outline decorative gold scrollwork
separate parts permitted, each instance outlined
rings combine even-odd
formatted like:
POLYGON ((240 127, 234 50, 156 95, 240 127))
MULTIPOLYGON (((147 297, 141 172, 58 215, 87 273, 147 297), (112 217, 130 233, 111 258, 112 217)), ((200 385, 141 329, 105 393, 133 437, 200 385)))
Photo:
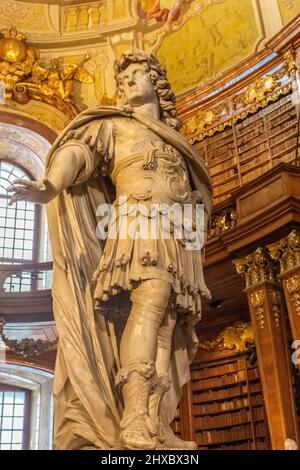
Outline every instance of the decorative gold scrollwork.
POLYGON ((237 322, 232 326, 228 327, 219 334, 214 340, 208 341, 199 341, 199 348, 210 351, 217 350, 222 351, 226 349, 233 350, 237 353, 248 351, 254 344, 254 331, 252 325, 249 323, 241 322, 237 322))
POLYGON ((299 266, 300 266, 300 234, 297 230, 293 230, 287 237, 283 239, 278 242, 272 244, 268 246, 272 259, 279 261, 280 267, 280 273, 282 274, 299 266))
POLYGON ((297 316, 300 316, 300 277, 299 275, 295 275, 287 280, 286 283, 286 287, 288 292, 290 296, 291 301, 295 309, 297 316))
POLYGON ((262 290, 258 290, 252 293, 251 292, 250 299, 251 303, 255 310, 255 315, 258 326, 260 329, 264 329, 265 323, 265 319, 264 315, 265 315, 264 309, 264 305, 265 297, 264 293, 262 290))
POLYGON ((275 322, 276 327, 279 327, 281 323, 281 296, 279 291, 272 289, 271 288, 268 292, 269 302, 270 300, 272 314, 275 322))
POLYGON ((289 51, 284 54, 284 60, 280 69, 273 73, 259 78, 249 85, 240 93, 229 99, 227 98, 216 106, 211 108, 204 109, 200 109, 196 114, 186 121, 182 129, 183 134, 189 139, 191 143, 200 142, 205 138, 213 135, 218 132, 222 132, 227 127, 231 127, 239 121, 246 118, 250 115, 276 101, 281 97, 291 92, 297 69, 293 51, 289 51))
POLYGON ((4 29, 0 31, 1 38, 0 41, 0 79, 5 83, 5 99, 12 99, 13 95, 13 91, 16 85, 23 80, 31 76, 32 68, 34 64, 39 57, 39 52, 36 47, 28 46, 25 42, 26 36, 23 34, 17 31, 15 27, 11 27, 10 29, 4 29))
POLYGON ((254 286, 262 282, 266 281, 270 281, 274 282, 276 279, 277 271, 277 267, 275 262, 271 258, 267 249, 265 248, 258 248, 256 251, 246 257, 234 262, 238 274, 244 275, 246 280, 246 288, 254 286))
POLYGON ((72 119, 77 115, 77 111, 71 103, 71 98, 73 91, 73 81, 76 80, 82 83, 92 83, 95 79, 83 67, 86 61, 91 58, 87 54, 79 64, 70 64, 64 67, 60 62, 60 59, 52 59, 49 66, 45 67, 37 62, 40 54, 37 48, 26 44, 26 36, 13 27, 9 29, 0 30, 0 83, 4 83, 4 96, 5 100, 13 100, 20 104, 26 104, 32 99, 36 99, 55 106, 66 114, 72 119))
POLYGON ((237 220, 237 215, 235 209, 231 208, 229 208, 225 210, 220 214, 214 215, 212 217, 212 225, 210 233, 210 237, 212 237, 220 235, 220 234, 229 230, 236 226, 237 220))

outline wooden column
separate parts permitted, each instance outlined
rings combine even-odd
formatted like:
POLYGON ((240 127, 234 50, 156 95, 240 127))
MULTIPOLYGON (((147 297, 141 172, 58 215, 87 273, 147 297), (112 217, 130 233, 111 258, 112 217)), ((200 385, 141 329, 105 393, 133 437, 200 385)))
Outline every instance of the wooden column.
POLYGON ((297 420, 292 385, 291 362, 287 355, 287 345, 284 308, 280 285, 276 278, 275 264, 266 249, 260 248, 248 256, 235 262, 238 273, 245 275, 246 285, 246 291, 251 318, 254 329, 258 360, 270 434, 272 449, 276 450, 285 449, 285 440, 288 438, 298 442, 297 420))
POLYGON ((293 230, 289 236, 276 243, 274 243, 268 247, 272 258, 279 261, 280 269, 280 273, 279 277, 282 281, 283 287, 292 334, 294 340, 300 340, 300 231, 293 230))

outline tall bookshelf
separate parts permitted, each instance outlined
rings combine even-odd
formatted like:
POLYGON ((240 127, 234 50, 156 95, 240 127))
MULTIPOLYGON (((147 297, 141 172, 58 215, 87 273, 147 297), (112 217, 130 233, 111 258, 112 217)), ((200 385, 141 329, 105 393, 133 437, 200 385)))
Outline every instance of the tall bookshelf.
POLYGON ((258 367, 251 364, 249 358, 245 356, 241 356, 206 364, 194 364, 191 371, 194 423, 196 439, 199 449, 204 450, 264 450, 270 448, 269 434, 258 367))
POLYGON ((219 133, 205 139, 196 145, 197 149, 207 165, 212 179, 215 203, 220 203, 229 198, 232 192, 244 184, 253 180, 281 162, 290 163, 295 163, 297 158, 297 136, 299 132, 296 107, 292 100, 292 95, 287 95, 248 118, 219 133))
POLYGON ((300 431, 300 372, 299 365, 298 367, 294 367, 293 369, 294 375, 293 373, 294 379, 294 386, 295 396, 297 415, 298 419, 298 423, 299 433, 300 431))
POLYGON ((175 435, 179 437, 179 438, 182 437, 181 434, 181 420, 180 411, 180 407, 178 406, 173 422, 171 423, 171 427, 175 435))

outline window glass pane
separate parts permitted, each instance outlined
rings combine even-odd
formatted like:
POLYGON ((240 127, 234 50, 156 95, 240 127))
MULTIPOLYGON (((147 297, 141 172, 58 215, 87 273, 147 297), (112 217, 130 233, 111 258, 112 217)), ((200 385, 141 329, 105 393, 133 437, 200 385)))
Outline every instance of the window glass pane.
POLYGON ((12 442, 16 444, 21 443, 22 443, 22 433, 23 435, 22 431, 13 431, 12 434, 12 442))
POLYGON ((4 404, 3 409, 3 416, 4 416, 8 417, 13 416, 13 405, 8 404, 4 404))
POLYGON ((1 439, 2 443, 10 443, 11 441, 12 436, 12 432, 7 430, 2 430, 1 435, 1 439))
POLYGON ((24 410, 24 406, 22 405, 15 405, 14 414, 14 416, 19 416, 17 417, 23 416, 24 410))
POLYGON ((24 404, 24 392, 15 392, 15 403, 18 404, 24 404))
MULTIPOLYGON (((33 248, 32 243, 34 234, 35 222, 35 205, 29 202, 19 201, 12 206, 8 206, 8 201, 11 195, 6 191, 16 178, 28 179, 29 177, 23 170, 8 162, 0 160, 0 228, 2 228, 0 235, 1 239, 0 254, 0 264, 4 263, 8 265, 8 261, 21 263, 24 261, 33 261, 33 248)), ((9 282, 5 284, 5 290, 9 292, 10 288, 16 291, 22 290, 22 281, 17 286, 11 286, 9 282)))
POLYGON ((0 394, 0 399, 4 402, 1 413, 1 405, 0 408, 0 450, 6 450, 13 449, 17 450, 22 448, 24 419, 25 397, 25 392, 19 392, 5 391, 0 394))
POLYGON ((3 417, 2 420, 2 429, 5 430, 12 429, 13 418, 11 417, 3 417))
POLYGON ((23 418, 21 417, 15 417, 13 420, 13 428, 17 430, 23 429, 23 418))
POLYGON ((14 392, 6 392, 4 396, 4 403, 6 403, 10 404, 14 403, 14 392))
POLYGON ((1 444, 0 447, 1 450, 11 450, 11 444, 1 444))

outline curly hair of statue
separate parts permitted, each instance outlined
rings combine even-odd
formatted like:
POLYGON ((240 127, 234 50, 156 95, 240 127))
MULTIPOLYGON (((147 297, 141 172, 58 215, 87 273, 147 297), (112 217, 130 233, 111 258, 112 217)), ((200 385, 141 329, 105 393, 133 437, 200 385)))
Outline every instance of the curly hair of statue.
POLYGON ((176 97, 167 78, 167 73, 165 67, 161 65, 153 54, 148 54, 143 51, 135 50, 135 51, 122 54, 119 60, 114 63, 115 78, 117 83, 117 97, 121 105, 126 106, 127 104, 125 100, 121 79, 121 73, 125 71, 128 66, 135 63, 140 63, 145 65, 145 70, 149 72, 151 80, 158 96, 161 113, 161 120, 174 129, 178 130, 182 127, 182 123, 177 117, 177 112, 175 106, 176 97))

